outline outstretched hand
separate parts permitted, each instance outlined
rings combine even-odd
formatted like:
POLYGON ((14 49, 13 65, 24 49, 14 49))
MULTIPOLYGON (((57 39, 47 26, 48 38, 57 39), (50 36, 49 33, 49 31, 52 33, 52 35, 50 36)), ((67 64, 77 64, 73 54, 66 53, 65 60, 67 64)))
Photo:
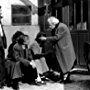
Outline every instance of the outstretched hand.
POLYGON ((47 38, 43 36, 39 38, 40 40, 45 41, 46 39, 47 38))
POLYGON ((31 60, 30 64, 33 68, 37 68, 36 67, 34 60, 31 60))

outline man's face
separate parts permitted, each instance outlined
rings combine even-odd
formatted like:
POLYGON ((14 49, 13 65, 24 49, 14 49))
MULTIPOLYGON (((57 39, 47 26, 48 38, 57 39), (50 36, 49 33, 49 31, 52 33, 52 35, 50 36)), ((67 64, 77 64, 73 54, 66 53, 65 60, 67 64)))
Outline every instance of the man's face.
POLYGON ((24 44, 27 44, 28 46, 29 42, 29 38, 30 37, 26 36, 24 38, 24 44))
POLYGON ((55 27, 55 25, 50 23, 49 22, 49 27, 50 29, 54 29, 55 27))

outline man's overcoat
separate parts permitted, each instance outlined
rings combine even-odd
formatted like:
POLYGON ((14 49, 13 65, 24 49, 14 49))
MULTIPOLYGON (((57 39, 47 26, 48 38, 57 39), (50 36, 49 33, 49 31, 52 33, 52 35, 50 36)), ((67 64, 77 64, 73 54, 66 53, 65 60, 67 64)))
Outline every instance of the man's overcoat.
POLYGON ((47 40, 49 40, 53 42, 54 42, 54 47, 56 56, 59 64, 63 73, 65 73, 69 71, 70 71, 70 70, 73 66, 74 62, 76 58, 73 45, 71 37, 70 32, 68 28, 65 24, 61 23, 59 23, 57 27, 55 29, 55 35, 51 36, 52 37, 47 37, 47 40))

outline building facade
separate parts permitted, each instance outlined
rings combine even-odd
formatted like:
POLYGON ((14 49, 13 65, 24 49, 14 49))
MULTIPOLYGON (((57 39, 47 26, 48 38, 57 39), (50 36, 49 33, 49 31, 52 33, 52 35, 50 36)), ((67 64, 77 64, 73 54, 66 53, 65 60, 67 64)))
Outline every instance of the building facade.
MULTIPOLYGON (((3 18, 1 19, 3 26, 7 39, 7 45, 9 46, 11 42, 11 38, 14 33, 19 30, 20 31, 21 31, 29 35, 30 36, 30 40, 32 44, 33 42, 35 37, 37 33, 38 33, 40 29, 38 23, 38 16, 37 12, 38 14, 38 8, 37 10, 38 6, 38 0, 0 0, 1 11, 1 15, 3 18)), ((7 51, 6 49, 6 53, 7 55, 7 51)))
POLYGON ((0 6, 2 7, 2 11, 1 12, 3 17, 2 19, 2 23, 6 34, 8 45, 8 47, 11 42, 11 38, 14 32, 18 30, 20 30, 24 32, 29 34, 31 40, 31 44, 33 42, 36 35, 40 30, 43 31, 45 31, 47 34, 47 27, 48 29, 47 22, 48 21, 46 21, 49 16, 53 16, 57 17, 60 21, 66 24, 69 28, 71 33, 74 46, 75 51, 77 58, 77 64, 82 65, 86 64, 85 63, 83 48, 84 42, 88 41, 89 43, 90 39, 90 0, 0 0, 0 6), (45 6, 46 4, 46 10, 44 13, 43 8, 40 12, 40 15, 38 15, 38 8, 41 7, 45 6))

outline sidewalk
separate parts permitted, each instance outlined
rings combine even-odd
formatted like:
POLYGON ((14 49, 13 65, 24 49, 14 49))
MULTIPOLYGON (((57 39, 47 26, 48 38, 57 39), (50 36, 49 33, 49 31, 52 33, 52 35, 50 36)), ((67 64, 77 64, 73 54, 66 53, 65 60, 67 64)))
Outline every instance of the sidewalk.
MULTIPOLYGON (((84 75, 80 74, 82 75, 78 74, 72 74, 74 75, 70 75, 72 76, 70 77, 72 81, 72 83, 62 84, 64 83, 49 83, 48 81, 46 85, 38 86, 33 85, 25 84, 20 83, 19 88, 20 86, 20 90, 90 90, 90 75, 84 75)), ((1 90, 14 90, 12 88, 4 87, 5 88, 1 90)))
MULTIPOLYGON (((59 83, 47 82, 46 85, 37 86, 35 85, 23 84, 21 83, 19 84, 20 90, 90 90, 90 75, 87 70, 88 69, 84 68, 78 67, 79 68, 74 68, 74 69, 70 77, 70 79, 73 81, 71 83, 63 84, 64 83, 59 83)), ((0 89, 1 90, 14 90, 11 88, 9 88, 5 86, 4 89, 0 89)))

